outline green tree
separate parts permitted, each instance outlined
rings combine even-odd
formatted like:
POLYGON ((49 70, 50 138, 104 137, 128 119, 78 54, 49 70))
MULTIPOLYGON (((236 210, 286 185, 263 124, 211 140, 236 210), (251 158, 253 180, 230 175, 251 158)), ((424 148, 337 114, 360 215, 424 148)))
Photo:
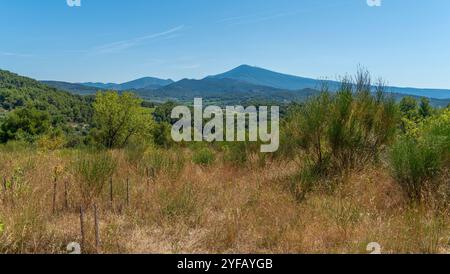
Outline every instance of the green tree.
POLYGON ((404 117, 410 120, 414 120, 417 119, 418 115, 418 106, 417 102, 413 97, 407 96, 403 98, 402 99, 399 106, 400 108, 400 110, 403 116, 404 117))
POLYGON ((45 111, 41 111, 34 108, 21 108, 9 113, 0 127, 0 142, 6 142, 10 140, 25 140, 29 142, 33 142, 37 136, 47 133, 51 128, 50 115, 45 111))
POLYGON ((167 102, 165 103, 160 105, 156 107, 154 112, 153 113, 154 118, 157 123, 167 123, 172 124, 176 122, 176 119, 171 119, 171 115, 173 108, 177 106, 177 104, 173 102, 167 102))
POLYGON ((312 99, 298 110, 296 119, 298 134, 300 138, 299 143, 301 146, 315 156, 315 160, 320 166, 324 160, 325 144, 324 139, 326 135, 329 116, 328 116, 331 101, 329 93, 324 92, 319 96, 312 99))
POLYGON ((120 148, 126 146, 130 139, 135 137, 150 138, 153 121, 150 111, 141 106, 142 100, 137 98, 135 94, 126 92, 120 95, 116 92, 99 92, 93 104, 94 112, 94 122, 95 128, 93 132, 98 142, 108 148, 120 148))
POLYGON ((171 126, 170 124, 166 122, 161 122, 163 123, 156 123, 154 127, 153 127, 151 131, 153 142, 157 145, 165 148, 169 148, 173 144, 173 140, 171 138, 171 126))
POLYGON ((423 118, 427 118, 431 116, 433 110, 430 104, 430 100, 427 98, 422 98, 420 102, 419 108, 418 112, 421 117, 423 118))

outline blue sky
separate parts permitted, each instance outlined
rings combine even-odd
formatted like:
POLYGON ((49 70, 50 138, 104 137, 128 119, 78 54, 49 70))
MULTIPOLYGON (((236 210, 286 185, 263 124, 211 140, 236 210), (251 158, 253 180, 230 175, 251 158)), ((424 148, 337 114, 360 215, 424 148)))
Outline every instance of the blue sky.
POLYGON ((334 78, 339 75, 354 72, 359 64, 365 66, 376 76, 382 76, 390 85, 438 88, 450 88, 450 0, 381 0, 381 7, 369 7, 366 0, 117 0, 81 0, 82 7, 68 7, 65 0, 0 0, 0 68, 39 79, 79 82, 89 81, 122 82, 145 76, 152 76, 177 80, 183 78, 201 78, 207 75, 223 72, 241 64, 249 64, 295 75, 318 78, 334 78))

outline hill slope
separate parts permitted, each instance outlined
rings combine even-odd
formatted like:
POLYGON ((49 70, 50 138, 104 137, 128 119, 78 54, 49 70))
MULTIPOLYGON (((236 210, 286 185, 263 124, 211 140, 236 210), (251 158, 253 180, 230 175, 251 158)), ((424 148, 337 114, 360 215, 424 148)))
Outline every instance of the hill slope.
POLYGON ((33 106, 42 110, 47 110, 51 115, 54 123, 75 122, 84 123, 90 120, 92 111, 90 102, 92 98, 73 94, 46 85, 38 81, 12 73, 8 71, 0 70, 0 108, 6 111, 10 111, 25 106, 33 106))
POLYGON ((75 94, 86 95, 92 95, 103 89, 97 87, 87 86, 80 84, 66 82, 56 81, 41 81, 41 83, 54 88, 70 92, 75 94))

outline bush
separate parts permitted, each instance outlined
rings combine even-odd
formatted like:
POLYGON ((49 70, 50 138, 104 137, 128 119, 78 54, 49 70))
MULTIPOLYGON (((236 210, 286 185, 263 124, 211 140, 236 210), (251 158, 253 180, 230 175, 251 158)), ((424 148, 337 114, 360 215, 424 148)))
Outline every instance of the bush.
POLYGON ((393 141, 399 122, 399 111, 394 99, 384 93, 385 87, 381 81, 374 89, 369 73, 364 70, 359 70, 355 78, 345 78, 341 80, 341 85, 335 93, 328 92, 328 88, 325 84, 320 95, 310 98, 303 104, 293 106, 289 111, 287 119, 283 124, 283 133, 281 137, 285 142, 282 146, 280 154, 293 158, 299 155, 303 158, 302 170, 291 185, 291 189, 298 200, 303 200, 306 193, 310 191, 316 182, 348 172, 356 168, 363 168, 367 163, 378 160, 380 153, 393 141))
POLYGON ((174 145, 174 141, 172 140, 171 133, 171 128, 170 124, 163 122, 159 123, 156 123, 154 127, 151 130, 151 134, 154 144, 156 145, 167 149, 174 145))
POLYGON ((232 164, 233 165, 238 165, 240 166, 244 164, 248 161, 248 157, 247 146, 246 142, 231 142, 223 146, 223 160, 232 164))
POLYGON ((450 109, 445 109, 442 113, 431 118, 423 125, 422 131, 424 136, 435 136, 436 140, 441 148, 444 156, 450 157, 450 109))
POLYGON ((66 143, 66 139, 63 133, 59 131, 55 132, 53 132, 49 134, 43 135, 37 140, 37 146, 39 149, 52 151, 63 148, 64 147, 66 143))
POLYGON ((39 135, 47 133, 50 130, 51 126, 50 116, 48 112, 42 111, 35 108, 29 107, 25 107, 13 111, 8 114, 6 118, 0 126, 0 142, 6 142, 10 140, 23 140, 32 143, 37 139, 39 135))
POLYGON ((109 180, 113 174, 117 165, 116 162, 108 152, 92 152, 90 153, 84 153, 79 155, 74 164, 74 175, 78 181, 85 205, 89 205, 92 201, 92 200, 100 195, 103 189, 105 182, 109 180))
POLYGON ((397 107, 393 98, 384 95, 384 87, 380 82, 374 95, 373 86, 368 72, 360 70, 354 81, 349 78, 344 78, 338 91, 334 94, 328 93, 328 88, 324 87, 320 95, 309 99, 302 105, 297 106, 292 110, 287 120, 283 125, 287 135, 281 137, 289 142, 288 150, 299 148, 305 151, 310 160, 314 161, 316 165, 321 166, 325 159, 330 159, 329 164, 337 171, 342 171, 363 165, 369 161, 375 160, 386 145, 390 144, 395 134, 399 119, 397 107))
POLYGON ((329 173, 328 166, 329 168, 328 159, 326 158, 320 163, 316 163, 313 161, 304 160, 303 166, 299 173, 290 180, 289 184, 289 188, 294 197, 296 201, 301 202, 305 200, 308 193, 311 192, 321 178, 325 176, 329 173))
POLYGON ((360 167, 370 161, 377 159, 379 154, 385 147, 391 143, 396 132, 399 120, 398 109, 393 98, 385 95, 385 88, 382 83, 378 83, 376 94, 372 94, 372 84, 368 72, 361 71, 357 74, 355 82, 348 80, 344 80, 340 89, 333 99, 329 114, 330 118, 327 137, 332 158, 332 163, 340 170, 349 168, 360 167))
POLYGON ((203 166, 208 166, 212 164, 215 160, 215 156, 213 152, 208 148, 204 147, 206 148, 202 148, 195 150, 194 151, 192 159, 194 164, 200 165, 203 166))
MULTIPOLYGON (((449 167, 450 141, 450 110, 445 110, 442 114, 431 118, 416 131, 414 135, 409 135, 401 136, 393 146, 391 152, 390 156, 393 176, 402 187, 411 200, 420 200, 422 192, 427 186, 433 186, 426 184, 432 182, 442 170, 449 167)), ((430 189, 436 189, 436 185, 430 189)))
POLYGON ((391 163, 394 177, 400 184, 409 197, 414 200, 420 199, 421 194, 424 189, 426 181, 434 178, 440 169, 440 153, 437 147, 433 145, 432 140, 424 142, 419 142, 413 138, 408 136, 403 136, 394 144, 391 153, 391 163))

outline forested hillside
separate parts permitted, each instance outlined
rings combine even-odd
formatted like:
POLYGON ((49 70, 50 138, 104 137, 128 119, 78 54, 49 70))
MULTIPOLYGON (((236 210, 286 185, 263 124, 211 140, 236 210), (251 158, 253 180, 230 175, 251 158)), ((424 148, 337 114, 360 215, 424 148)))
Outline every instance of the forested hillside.
POLYGON ((93 98, 76 95, 50 87, 35 80, 6 71, 0 69, 0 109, 8 112, 18 108, 25 107, 34 108, 41 111, 46 111, 51 117, 53 124, 73 122, 78 123, 86 123, 90 121, 92 114, 91 102, 93 98))
POLYGON ((92 105, 95 96, 85 96, 77 95, 48 86, 35 80, 6 71, 0 70, 0 142, 3 143, 12 140, 32 143, 39 142, 45 146, 59 146, 62 144, 80 144, 84 140, 82 136, 86 136, 88 128, 92 121, 93 110, 92 105))

